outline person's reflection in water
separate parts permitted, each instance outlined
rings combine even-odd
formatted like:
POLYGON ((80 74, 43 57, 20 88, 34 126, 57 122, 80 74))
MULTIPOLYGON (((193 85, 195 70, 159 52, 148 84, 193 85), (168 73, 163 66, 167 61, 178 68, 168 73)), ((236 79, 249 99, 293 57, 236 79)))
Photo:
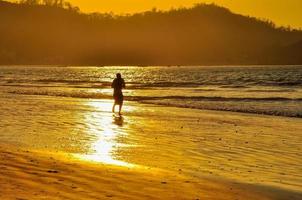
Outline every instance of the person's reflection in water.
POLYGON ((119 105, 119 115, 121 115, 121 112, 123 104, 123 94, 122 89, 125 88, 125 82, 123 78, 122 78, 120 73, 118 73, 117 72, 116 77, 112 83, 111 87, 114 88, 114 92, 113 95, 114 99, 114 103, 112 109, 113 114, 115 111, 115 106, 118 105, 119 105))
POLYGON ((114 119, 113 123, 117 125, 118 126, 122 127, 124 122, 124 118, 121 116, 115 116, 114 119))

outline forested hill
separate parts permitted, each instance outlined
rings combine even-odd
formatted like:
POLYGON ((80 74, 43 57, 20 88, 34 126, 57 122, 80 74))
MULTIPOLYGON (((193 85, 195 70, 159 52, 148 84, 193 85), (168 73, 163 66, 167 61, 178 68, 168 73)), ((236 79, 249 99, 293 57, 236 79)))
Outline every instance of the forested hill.
POLYGON ((201 4, 191 8, 172 10, 165 12, 154 10, 133 15, 121 16, 106 14, 84 14, 79 12, 77 8, 65 3, 41 5, 34 3, 28 3, 19 4, 0 1, 0 64, 36 64, 89 65, 182 65, 243 64, 302 64, 302 44, 302 32, 285 28, 276 28, 272 22, 260 20, 232 13, 228 9, 212 5, 201 4))

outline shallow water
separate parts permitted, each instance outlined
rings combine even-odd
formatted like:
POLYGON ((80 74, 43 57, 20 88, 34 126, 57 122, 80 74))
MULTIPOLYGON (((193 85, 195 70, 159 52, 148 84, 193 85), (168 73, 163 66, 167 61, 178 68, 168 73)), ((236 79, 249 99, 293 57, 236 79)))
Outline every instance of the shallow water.
POLYGON ((121 72, 127 83, 127 90, 125 90, 125 95, 127 100, 139 101, 147 103, 201 109, 232 111, 273 115, 296 117, 302 117, 302 66, 257 66, 233 67, 229 66, 225 67, 24 67, 4 66, 0 68, 0 86, 1 92, 17 94, 56 96, 102 99, 107 99, 111 98, 112 92, 110 87, 111 82, 114 77, 116 72, 121 72))

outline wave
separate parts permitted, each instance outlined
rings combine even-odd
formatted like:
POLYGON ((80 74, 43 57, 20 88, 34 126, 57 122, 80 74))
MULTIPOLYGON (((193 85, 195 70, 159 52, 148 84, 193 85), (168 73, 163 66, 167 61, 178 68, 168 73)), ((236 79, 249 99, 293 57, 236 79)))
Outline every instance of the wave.
MULTIPOLYGON (((148 96, 125 96, 125 100, 134 101, 155 100, 169 99, 174 100, 172 99, 185 100, 192 100, 196 101, 200 100, 200 101, 204 100, 211 101, 230 101, 234 102, 243 101, 295 101, 301 101, 302 103, 302 98, 296 98, 274 97, 257 98, 249 97, 242 97, 244 98, 236 97, 219 97, 215 96, 211 97, 207 96, 152 96, 154 97, 148 96)), ((14 91, 9 91, 7 92, 12 94, 33 95, 53 96, 64 97, 85 98, 91 98, 95 99, 102 98, 110 98, 113 96, 104 94, 98 93, 72 92, 60 91, 21 91, 18 90, 14 91)))
POLYGON ((60 80, 54 79, 56 80, 52 79, 39 79, 41 80, 36 80, 32 82, 41 83, 45 83, 49 84, 50 83, 58 83, 75 84, 99 84, 103 85, 101 84, 107 85, 111 84, 110 82, 102 81, 98 81, 82 80, 74 80, 58 79, 60 80))
POLYGON ((249 89, 251 90, 246 90, 246 92, 279 92, 277 93, 284 92, 294 92, 297 90, 293 89, 249 89))
MULTIPOLYGON (((181 75, 185 72, 181 71, 175 71, 174 78, 169 77, 164 72, 163 78, 159 78, 159 76, 151 76, 153 77, 145 80, 145 76, 134 76, 134 78, 128 79, 128 84, 139 85, 143 87, 185 87, 198 86, 209 85, 207 86, 215 85, 220 86, 223 88, 245 88, 251 86, 301 86, 302 82, 301 78, 300 71, 294 74, 291 72, 286 71, 282 74, 277 74, 278 77, 272 76, 268 76, 267 72, 263 72, 255 73, 253 77, 247 77, 239 71, 234 72, 231 74, 220 74, 220 76, 213 76, 213 71, 208 71, 209 78, 204 74, 204 70, 197 74, 196 73, 188 74, 185 78, 181 75)), ((70 77, 58 76, 50 78, 45 78, 35 79, 36 82, 45 83, 57 83, 78 84, 83 83, 90 84, 104 84, 106 85, 111 84, 111 80, 107 79, 101 79, 102 76, 100 74, 100 78, 88 76, 84 77, 80 76, 74 77, 70 77)), ((148 75, 155 75, 151 70, 148 75)), ((275 73, 275 71, 271 71, 273 72, 268 73, 275 73)))
POLYGON ((111 98, 111 96, 102 94, 100 93, 92 93, 74 92, 69 92, 51 91, 8 91, 7 93, 13 94, 26 95, 31 95, 46 96, 65 97, 80 98, 99 99, 107 99, 111 98))
POLYGON ((248 88, 248 86, 240 85, 222 85, 224 86, 220 86, 220 88, 238 88, 236 89, 244 88, 248 88))
POLYGON ((197 96, 165 96, 161 97, 138 97, 141 98, 143 100, 147 100, 166 99, 171 99, 190 100, 195 100, 195 101, 199 100, 218 101, 233 101, 231 102, 238 101, 302 101, 302 98, 294 98, 276 97, 258 98, 251 98, 243 97, 245 98, 223 97, 215 97, 197 96))
POLYGON ((290 82, 282 82, 276 83, 273 85, 282 86, 301 86, 302 85, 302 81, 294 81, 290 82))
MULTIPOLYGON (((233 80, 235 81, 230 82, 223 80, 216 80, 212 81, 208 80, 196 80, 192 81, 188 80, 180 81, 181 80, 173 81, 167 81, 153 80, 155 81, 148 80, 144 80, 138 81, 128 80, 127 85, 134 86, 141 88, 148 88, 153 87, 151 88, 162 87, 162 88, 169 87, 189 87, 212 86, 217 86, 220 88, 224 89, 224 88, 244 89, 248 88, 252 86, 278 86, 282 87, 291 86, 302 86, 302 80, 288 81, 265 81, 261 80, 245 81, 233 80)), ((78 79, 74 79, 58 78, 29 80, 25 79, 17 79, 13 79, 5 80, 9 84, 27 83, 38 84, 50 84, 58 85, 56 84, 75 85, 79 85, 83 84, 86 85, 90 85, 111 86, 111 81, 103 80, 92 79, 92 80, 88 79, 82 80, 78 79)))
MULTIPOLYGON (((280 116, 293 117, 302 118, 302 98, 288 98, 278 97, 256 98, 239 98, 219 97, 213 96, 211 97, 203 96, 153 96, 125 96, 125 101, 136 101, 142 103, 187 108, 206 110, 212 110, 227 111, 249 113, 262 114, 280 116)), ((63 91, 54 91, 22 90, 18 90, 14 91, 8 91, 8 93, 20 95, 32 95, 45 96, 68 97, 74 98, 95 99, 112 99, 111 95, 99 93, 77 92, 73 91, 69 92, 63 91)))
MULTIPOLYGON (((9 87, 32 88, 66 88, 73 89, 71 88, 86 89, 106 89, 111 88, 111 82, 88 82, 84 81, 74 82, 65 81, 67 84, 58 84, 63 82, 58 81, 57 84, 37 84, 37 82, 29 83, 20 81, 19 83, 13 82, 12 83, 8 82, 0 82, 0 86, 5 87, 9 87)), ((291 92, 295 92, 298 90, 295 88, 290 88, 292 89, 287 88, 265 89, 253 89, 246 86, 222 86, 210 88, 198 88, 192 86, 189 90, 196 92, 211 92, 226 91, 223 89, 228 89, 228 91, 238 91, 238 89, 245 89, 241 91, 253 93, 254 92, 274 93, 291 92)), ((148 90, 150 89, 155 90, 160 90, 164 88, 169 88, 168 86, 162 87, 157 86, 156 88, 154 84, 139 84, 132 82, 127 84, 127 89, 131 89, 148 90)), ((174 86, 173 89, 188 89, 183 85, 179 85, 179 87, 174 86)))
POLYGON ((267 115, 278 116, 289 117, 298 118, 302 118, 302 113, 287 113, 276 111, 262 111, 256 110, 240 109, 226 108, 202 107, 195 107, 184 105, 162 104, 164 103, 151 103, 154 104, 166 106, 170 106, 183 108, 187 108, 205 110, 222 111, 236 112, 243 113, 258 114, 267 115))
MULTIPOLYGON (((4 82, 0 82, 0 86, 11 87, 34 87, 45 88, 56 87, 77 88, 81 88, 102 89, 111 88, 111 82, 97 82, 93 81, 89 82, 85 81, 62 81, 64 82, 58 81, 49 82, 45 81, 32 81, 31 83, 22 81, 8 81, 4 82)), ((217 89, 211 88, 212 89, 202 88, 195 88, 201 85, 196 84, 186 83, 185 84, 181 83, 173 83, 165 85, 164 83, 146 83, 128 82, 127 85, 127 89, 138 89, 142 90, 147 89, 154 89, 154 90, 173 87, 174 88, 189 88, 195 91, 221 91, 221 89, 217 89)))
MULTIPOLYGON (((14 80, 10 80, 1 84, 1 86, 21 86, 27 84, 27 85, 32 87, 36 85, 45 84, 45 87, 63 85, 70 86, 74 86, 83 87, 80 85, 84 85, 84 87, 90 87, 88 88, 97 87, 107 88, 111 87, 111 82, 101 81, 91 81, 69 80, 40 80, 32 81, 14 80)), ((190 83, 186 82, 182 83, 170 82, 146 83, 138 82, 127 82, 127 88, 140 89, 159 88, 180 87, 185 87, 183 88, 200 86, 203 84, 190 82, 190 83)))
MULTIPOLYGON (((127 84, 132 85, 134 85, 142 87, 186 87, 207 86, 219 86, 222 88, 236 88, 238 89, 243 88, 248 88, 251 86, 302 86, 302 82, 301 80, 297 81, 285 82, 246 82, 234 84, 226 85, 226 82, 222 81, 220 82, 216 81, 212 82, 208 81, 203 81, 199 80, 201 81, 180 81, 176 82, 172 81, 162 81, 146 82, 132 81, 128 81, 127 84)), ((37 82, 46 83, 60 83, 75 84, 79 84, 83 83, 86 84, 90 84, 111 85, 111 82, 107 81, 95 81, 87 80, 83 81, 77 80, 37 80, 37 82)))
POLYGON ((143 103, 174 107, 187 108, 205 110, 224 111, 235 112, 246 113, 257 114, 277 116, 291 117, 298 118, 302 118, 302 101, 300 104, 296 105, 290 104, 286 106, 284 105, 279 105, 283 103, 281 101, 280 104, 272 106, 264 105, 258 102, 254 102, 251 104, 246 104, 248 105, 242 104, 238 105, 238 103, 234 102, 230 103, 220 102, 219 103, 215 102, 201 102, 197 104, 190 102, 184 102, 178 103, 180 102, 166 101, 143 101, 143 103))

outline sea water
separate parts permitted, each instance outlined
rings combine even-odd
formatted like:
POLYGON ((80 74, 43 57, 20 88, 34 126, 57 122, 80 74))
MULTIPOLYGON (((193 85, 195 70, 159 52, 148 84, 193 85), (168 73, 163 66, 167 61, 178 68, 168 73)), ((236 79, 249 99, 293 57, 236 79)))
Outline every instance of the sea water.
POLYGON ((117 72, 121 73, 126 82, 127 87, 124 92, 126 100, 144 103, 199 109, 230 111, 296 117, 302 117, 302 66, 212 66, 206 67, 198 66, 150 67, 83 67, 29 66, 2 66, 0 69, 0 92, 8 94, 53 96, 98 99, 110 99, 112 96, 111 83, 117 72))

